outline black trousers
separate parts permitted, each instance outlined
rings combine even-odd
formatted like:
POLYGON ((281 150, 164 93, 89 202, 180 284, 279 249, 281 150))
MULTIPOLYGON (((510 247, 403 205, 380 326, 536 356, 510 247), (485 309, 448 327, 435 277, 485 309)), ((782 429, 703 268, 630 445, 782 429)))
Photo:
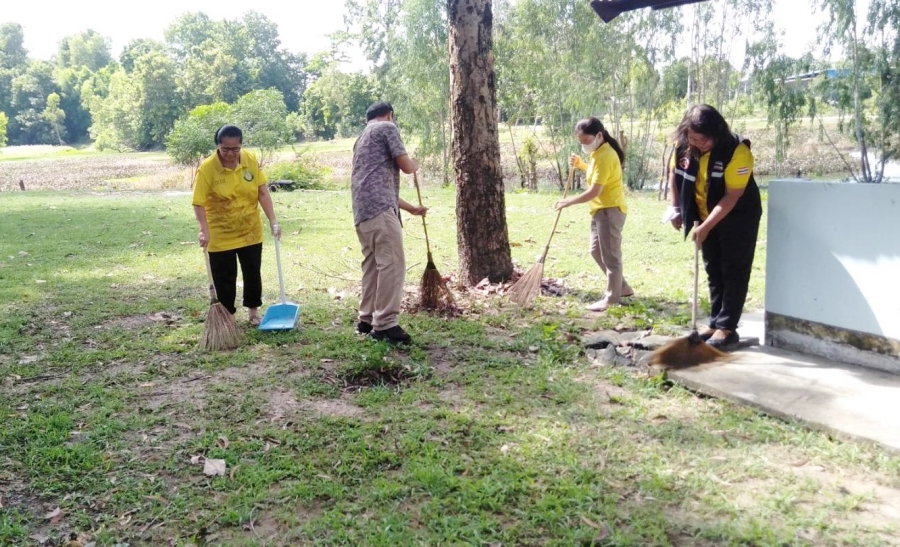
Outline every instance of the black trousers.
POLYGON ((219 302, 234 315, 236 311, 235 304, 236 295, 237 265, 239 261, 244 284, 243 297, 243 307, 258 308, 263 304, 261 298, 262 292, 261 271, 262 242, 258 244, 232 250, 216 252, 209 252, 210 263, 213 280, 219 302))
POLYGON ((760 216, 756 214, 734 213, 727 216, 712 230, 702 245, 702 253, 708 280, 711 309, 710 327, 715 329, 736 330, 741 317, 747 294, 759 229, 760 216))

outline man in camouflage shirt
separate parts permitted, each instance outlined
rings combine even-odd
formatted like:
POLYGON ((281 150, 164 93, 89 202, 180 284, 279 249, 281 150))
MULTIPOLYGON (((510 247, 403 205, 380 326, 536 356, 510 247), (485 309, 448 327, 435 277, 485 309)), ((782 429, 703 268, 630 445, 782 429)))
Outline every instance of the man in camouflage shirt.
POLYGON ((359 310, 358 332, 394 344, 410 342, 410 337, 399 325, 398 321, 406 272, 401 223, 399 213, 401 209, 415 215, 426 215, 427 208, 410 204, 399 198, 399 171, 410 174, 418 170, 418 163, 407 154, 393 117, 393 109, 389 103, 379 102, 370 106, 366 113, 367 125, 354 145, 351 178, 351 190, 354 221, 363 256, 362 295, 359 310))

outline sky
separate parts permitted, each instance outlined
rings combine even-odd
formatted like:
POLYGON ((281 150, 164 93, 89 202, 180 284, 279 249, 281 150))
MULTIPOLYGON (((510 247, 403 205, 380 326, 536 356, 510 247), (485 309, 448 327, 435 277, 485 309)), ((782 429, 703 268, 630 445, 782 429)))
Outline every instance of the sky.
MULTIPOLYGON (((3 0, 0 10, 0 23, 15 22, 24 26, 25 46, 32 58, 48 59, 56 53, 60 41, 63 37, 79 33, 90 28, 112 39, 112 55, 117 58, 126 44, 136 38, 163 39, 163 31, 182 13, 203 12, 214 19, 237 19, 249 9, 262 13, 278 24, 282 45, 294 52, 314 53, 328 49, 330 43, 328 35, 343 28, 343 0, 272 0, 255 3, 233 0, 146 0, 137 2, 93 0, 3 0)), ((823 18, 814 14, 808 0, 773 0, 773 14, 776 22, 785 32, 784 40, 785 54, 799 58, 815 41, 816 26, 823 18)), ((353 68, 364 68, 364 64, 356 54, 353 68)), ((742 58, 735 63, 740 66, 742 58)))

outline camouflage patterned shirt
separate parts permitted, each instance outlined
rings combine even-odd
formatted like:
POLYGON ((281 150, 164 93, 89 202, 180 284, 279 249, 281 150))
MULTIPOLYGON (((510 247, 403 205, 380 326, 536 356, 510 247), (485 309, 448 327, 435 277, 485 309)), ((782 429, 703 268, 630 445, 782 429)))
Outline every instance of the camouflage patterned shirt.
POLYGON ((397 157, 407 154, 397 127, 393 122, 381 121, 370 121, 354 145, 351 178, 351 193, 355 226, 390 209, 398 211, 399 185, 399 167, 396 162, 397 157))

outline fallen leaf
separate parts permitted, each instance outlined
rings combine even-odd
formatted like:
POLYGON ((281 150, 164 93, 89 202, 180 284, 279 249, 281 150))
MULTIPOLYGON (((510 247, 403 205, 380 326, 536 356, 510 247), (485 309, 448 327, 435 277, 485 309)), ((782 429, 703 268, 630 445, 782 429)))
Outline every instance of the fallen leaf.
POLYGON ((45 519, 50 521, 50 523, 55 524, 61 519, 62 513, 61 509, 58 507, 52 511, 43 516, 45 519))
POLYGON ((35 541, 40 545, 42 545, 48 542, 50 538, 49 537, 42 534, 35 534, 28 537, 31 539, 35 541))
POLYGON ((226 472, 226 461, 223 459, 205 459, 203 473, 207 476, 225 476, 226 472))
POLYGON ((793 467, 802 467, 809 463, 809 460, 802 460, 797 462, 789 464, 793 467))
POLYGON ((202 458, 202 456, 196 455, 192 456, 191 456, 190 460, 192 465, 196 465, 200 463, 200 461, 202 458))
POLYGON ((234 480, 235 475, 240 466, 241 465, 236 465, 238 466, 233 467, 229 475, 230 479, 233 480, 234 480))
POLYGON ((23 251, 19 251, 18 254, 19 256, 23 257, 30 256, 30 253, 23 251))
POLYGON ((227 450, 230 444, 228 438, 223 435, 218 437, 219 444, 223 447, 222 448, 227 450))
POLYGON ((500 449, 501 453, 505 454, 508 453, 509 449, 509 445, 504 444, 500 449))

